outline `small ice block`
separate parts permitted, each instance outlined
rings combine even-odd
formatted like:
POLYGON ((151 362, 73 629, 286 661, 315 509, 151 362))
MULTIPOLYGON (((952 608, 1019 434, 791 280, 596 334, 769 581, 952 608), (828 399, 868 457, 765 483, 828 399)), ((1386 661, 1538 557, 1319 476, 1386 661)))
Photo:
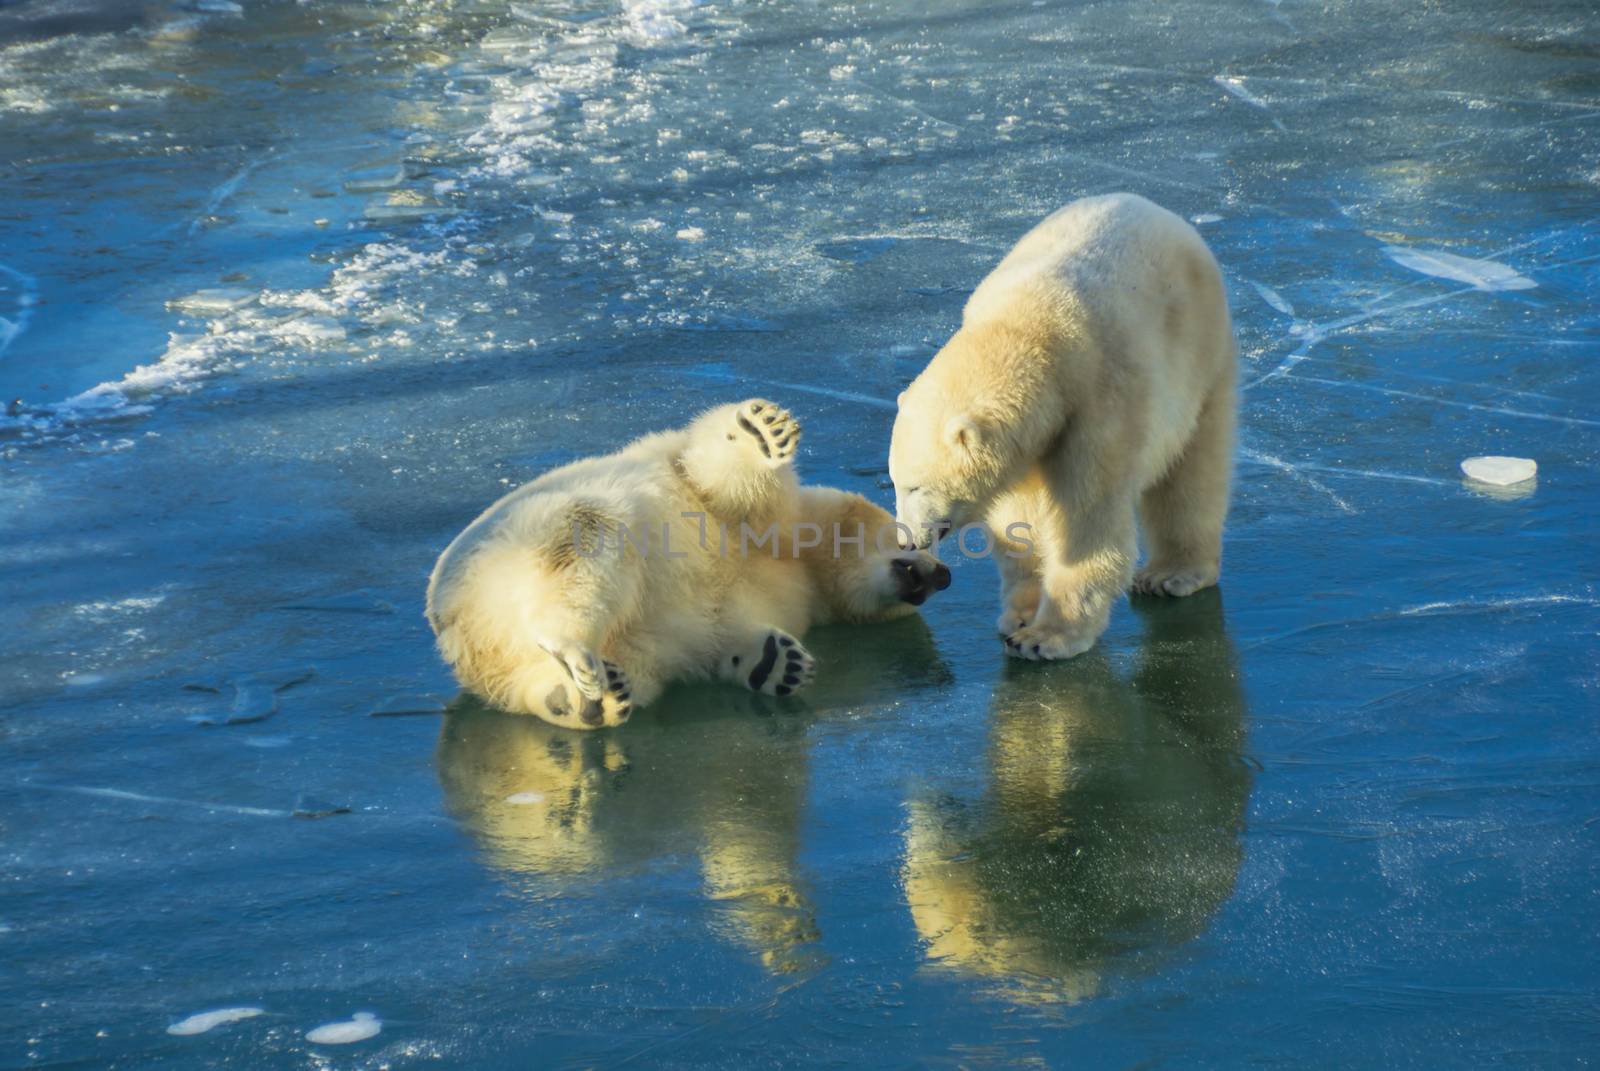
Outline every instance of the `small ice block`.
POLYGON ((231 1007, 195 1014, 168 1026, 167 1031, 170 1035, 185 1036, 201 1034, 211 1030, 218 1026, 264 1014, 264 1010, 257 1007, 231 1007))
POLYGON ((407 177, 405 169, 400 166, 388 166, 364 170, 357 173, 343 183, 344 190, 351 193, 371 193, 395 189, 404 183, 407 177))
POLYGON ((1531 459, 1501 456, 1474 456, 1462 461, 1460 467, 1465 475, 1474 480, 1498 486, 1509 486, 1533 479, 1537 473, 1537 463, 1531 459))
POLYGON ((241 288, 213 288, 200 290, 185 296, 167 301, 168 306, 177 310, 202 315, 219 315, 238 310, 254 303, 258 298, 257 292, 241 288))
POLYGON ((366 1012, 357 1012, 350 1020, 326 1023, 310 1031, 305 1035, 307 1040, 316 1044, 349 1044, 365 1040, 375 1036, 381 1032, 381 1022, 374 1014, 366 1012))

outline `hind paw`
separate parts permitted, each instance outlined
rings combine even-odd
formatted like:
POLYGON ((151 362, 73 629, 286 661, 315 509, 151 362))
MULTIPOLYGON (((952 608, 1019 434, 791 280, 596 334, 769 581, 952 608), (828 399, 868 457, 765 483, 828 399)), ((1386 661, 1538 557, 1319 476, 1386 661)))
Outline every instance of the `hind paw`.
POLYGON ((809 685, 815 677, 816 661, 797 639, 782 630, 771 628, 760 634, 749 644, 725 656, 722 662, 722 676, 751 690, 769 695, 784 696, 792 694, 809 685))
POLYGON ((560 682, 543 696, 542 715, 549 721, 564 728, 591 729, 624 724, 632 715, 633 705, 630 682, 624 671, 616 664, 600 659, 601 671, 605 681, 601 694, 597 697, 584 696, 579 690, 576 679, 560 682))
POLYGON ((540 641, 540 646, 561 664, 579 693, 584 699, 598 701, 604 693, 604 660, 593 650, 574 645, 564 645, 549 641, 540 641))
POLYGON ((795 453, 800 435, 800 423, 786 410, 769 401, 756 399, 742 404, 736 414, 736 423, 742 432, 752 437, 769 466, 776 467, 789 461, 795 453))

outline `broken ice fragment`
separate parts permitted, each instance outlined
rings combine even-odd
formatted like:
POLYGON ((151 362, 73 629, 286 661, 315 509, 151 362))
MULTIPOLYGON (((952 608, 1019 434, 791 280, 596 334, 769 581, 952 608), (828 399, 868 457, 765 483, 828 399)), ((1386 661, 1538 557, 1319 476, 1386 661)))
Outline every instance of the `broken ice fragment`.
POLYGON ((352 193, 372 193, 394 189, 402 184, 407 178, 406 170, 400 166, 387 166, 360 171, 343 183, 345 191, 352 193))
POLYGON ((257 1007, 232 1007, 197 1013, 167 1027, 167 1032, 172 1035, 183 1036, 195 1035, 207 1032, 218 1026, 264 1014, 264 1010, 257 1007))
POLYGON ((374 197, 367 204, 364 210, 364 216, 370 220, 384 222, 411 222, 452 211, 427 195, 411 190, 396 190, 387 194, 374 197))
POLYGON ((1402 266, 1426 275, 1462 282, 1484 291, 1519 290, 1535 288, 1537 284, 1508 266, 1494 261, 1469 258, 1444 252, 1389 245, 1382 248, 1385 254, 1402 266))
POLYGON ((277 334, 285 339, 313 343, 318 343, 343 340, 346 336, 346 331, 342 324, 326 316, 310 315, 288 320, 276 329, 277 334))
POLYGON ((443 713, 445 701, 437 695, 426 694, 424 695, 397 695, 386 698, 369 712, 369 716, 378 717, 420 715, 435 715, 443 713))
MULTIPOLYGON (((278 712, 278 693, 311 678, 315 674, 310 668, 248 677, 228 682, 234 694, 227 714, 191 716, 190 720, 202 726, 249 724, 266 720, 278 712)), ((220 694, 222 688, 206 683, 192 683, 184 685, 185 690, 203 691, 220 694)))
POLYGON ((297 800, 292 813, 293 817, 313 819, 351 813, 351 806, 335 803, 309 795, 302 795, 297 800))
POLYGON ((1462 461, 1460 467, 1465 475, 1474 480, 1498 486, 1509 486, 1533 479, 1537 473, 1537 463, 1531 459, 1501 456, 1474 456, 1462 461))
POLYGON ((177 310, 202 315, 219 315, 234 311, 254 303, 258 295, 253 291, 241 288, 212 288, 200 290, 185 296, 167 301, 168 306, 177 310))
POLYGON ((350 1044, 374 1037, 381 1032, 381 1022, 374 1014, 366 1012, 356 1012, 350 1020, 326 1023, 310 1031, 305 1035, 307 1040, 316 1044, 350 1044))

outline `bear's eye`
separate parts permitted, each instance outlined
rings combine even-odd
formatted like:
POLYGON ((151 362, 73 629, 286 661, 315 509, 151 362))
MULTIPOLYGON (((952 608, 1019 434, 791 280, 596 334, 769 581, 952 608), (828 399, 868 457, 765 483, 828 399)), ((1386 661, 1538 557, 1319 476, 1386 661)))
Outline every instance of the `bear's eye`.
POLYGON ((918 492, 921 490, 920 486, 914 486, 903 489, 905 494, 913 494, 918 492))

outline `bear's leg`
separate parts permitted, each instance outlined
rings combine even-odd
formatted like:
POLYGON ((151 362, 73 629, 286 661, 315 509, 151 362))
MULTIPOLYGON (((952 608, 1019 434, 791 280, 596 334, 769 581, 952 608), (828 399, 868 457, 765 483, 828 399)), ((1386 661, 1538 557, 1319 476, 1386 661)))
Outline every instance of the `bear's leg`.
POLYGON ((810 684, 815 676, 816 661, 797 639, 788 633, 775 627, 763 626, 749 631, 737 640, 723 653, 718 662, 718 676, 722 679, 765 694, 783 696, 796 692, 810 684))
POLYGON ((689 440, 679 461, 686 476, 691 480, 713 514, 725 520, 745 520, 769 516, 778 505, 794 500, 795 478, 792 464, 800 436, 800 423, 786 410, 769 401, 754 399, 732 406, 721 407, 706 414, 689 427, 689 440))
POLYGON ((1115 495, 1076 505, 1063 495, 1065 526, 1061 531, 1035 533, 1043 542, 1042 597, 1033 621, 1004 637, 1008 655, 1033 660, 1069 659, 1090 649, 1108 625, 1112 603, 1126 589, 1136 553, 1132 502, 1123 496, 1115 495))
POLYGON ((1162 479, 1142 494, 1140 513, 1149 558, 1134 580, 1134 590, 1151 595, 1186 596, 1216 583, 1219 577, 1223 526, 1228 507, 1236 406, 1231 386, 1215 391, 1202 410, 1194 433, 1182 457, 1162 479))
POLYGON ((1000 573, 1002 610, 996 627, 1002 636, 1007 636, 1031 621, 1037 612, 1042 593, 1039 561, 1032 549, 1026 549, 997 537, 994 542, 996 562, 1000 573))

